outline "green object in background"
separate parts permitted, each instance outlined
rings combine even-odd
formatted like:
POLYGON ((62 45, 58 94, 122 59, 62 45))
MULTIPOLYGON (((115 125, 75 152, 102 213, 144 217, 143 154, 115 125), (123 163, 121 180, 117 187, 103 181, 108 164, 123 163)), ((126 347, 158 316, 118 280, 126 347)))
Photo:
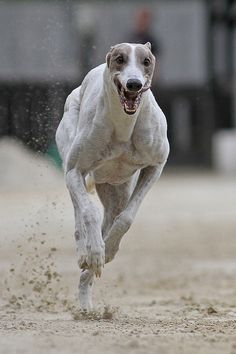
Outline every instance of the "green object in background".
POLYGON ((60 156, 55 142, 51 144, 46 152, 46 155, 54 161, 57 167, 61 168, 62 166, 62 160, 60 156))

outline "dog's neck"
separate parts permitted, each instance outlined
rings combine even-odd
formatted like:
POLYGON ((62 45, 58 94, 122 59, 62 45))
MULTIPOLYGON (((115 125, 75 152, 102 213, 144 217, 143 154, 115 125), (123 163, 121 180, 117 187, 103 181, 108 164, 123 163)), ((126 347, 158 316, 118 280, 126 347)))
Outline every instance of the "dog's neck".
POLYGON ((104 88, 103 86, 105 100, 104 101, 105 115, 111 122, 114 128, 114 134, 117 140, 124 142, 128 141, 131 137, 138 117, 142 106, 142 101, 140 105, 137 110, 133 115, 129 115, 125 113, 120 101, 118 94, 114 88, 112 84, 111 80, 108 76, 107 67, 104 73, 104 88))

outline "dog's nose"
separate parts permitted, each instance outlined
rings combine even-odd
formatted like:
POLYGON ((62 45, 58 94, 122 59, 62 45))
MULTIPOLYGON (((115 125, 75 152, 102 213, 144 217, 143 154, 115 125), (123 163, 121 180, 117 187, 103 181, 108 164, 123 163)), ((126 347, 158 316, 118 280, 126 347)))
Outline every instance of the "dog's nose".
POLYGON ((136 92, 140 90, 142 88, 142 84, 140 80, 136 79, 129 79, 126 84, 127 89, 130 91, 136 92))

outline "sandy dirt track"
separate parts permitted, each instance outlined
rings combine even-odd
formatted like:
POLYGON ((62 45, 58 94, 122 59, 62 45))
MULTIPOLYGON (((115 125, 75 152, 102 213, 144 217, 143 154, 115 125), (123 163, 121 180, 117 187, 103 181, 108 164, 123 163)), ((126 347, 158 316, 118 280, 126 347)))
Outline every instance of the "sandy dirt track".
POLYGON ((95 311, 85 317, 79 312, 76 298, 78 272, 73 235, 73 210, 61 174, 40 158, 35 159, 15 143, 3 142, 0 146, 0 196, 1 231, 0 246, 0 354, 68 353, 95 354, 131 353, 186 354, 236 354, 236 188, 235 177, 227 178, 199 171, 188 173, 165 172, 159 183, 155 185, 146 198, 131 229, 123 241, 116 259, 105 267, 101 279, 96 280, 94 292, 95 311))

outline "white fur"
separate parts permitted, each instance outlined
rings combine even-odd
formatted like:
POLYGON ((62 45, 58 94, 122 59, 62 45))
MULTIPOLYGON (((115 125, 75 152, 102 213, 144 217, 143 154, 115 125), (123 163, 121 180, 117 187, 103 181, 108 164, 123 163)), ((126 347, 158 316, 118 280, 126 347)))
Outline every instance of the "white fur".
POLYGON ((126 84, 129 79, 137 79, 141 81, 142 85, 146 84, 145 83, 145 78, 143 75, 137 62, 137 58, 135 54, 135 45, 133 44, 128 44, 127 42, 127 44, 131 49, 130 59, 128 64, 124 71, 120 74, 121 83, 122 83, 125 88, 126 86, 126 84))
MULTIPOLYGON (((120 241, 131 225, 137 212, 139 206, 147 192, 160 175, 167 159, 169 151, 169 146, 166 133, 167 129, 165 117, 150 90, 143 93, 140 105, 135 114, 130 116, 125 113, 121 103, 109 69, 106 64, 102 64, 89 72, 79 88, 75 89, 67 98, 63 117, 56 134, 57 145, 63 160, 65 173, 66 183, 71 196, 75 211, 75 233, 79 263, 79 266, 83 269, 80 282, 80 301, 82 309, 92 309, 92 287, 94 275, 100 276, 103 265, 112 260, 119 248, 120 241), (98 195, 104 207, 104 217, 102 225, 98 211, 90 199, 85 186, 85 177, 89 174, 93 177, 98 195)), ((137 65, 137 58, 135 58, 135 45, 131 45, 132 49, 129 63, 123 77, 124 81, 136 75, 144 84, 145 78, 141 76, 141 71, 137 65)))

